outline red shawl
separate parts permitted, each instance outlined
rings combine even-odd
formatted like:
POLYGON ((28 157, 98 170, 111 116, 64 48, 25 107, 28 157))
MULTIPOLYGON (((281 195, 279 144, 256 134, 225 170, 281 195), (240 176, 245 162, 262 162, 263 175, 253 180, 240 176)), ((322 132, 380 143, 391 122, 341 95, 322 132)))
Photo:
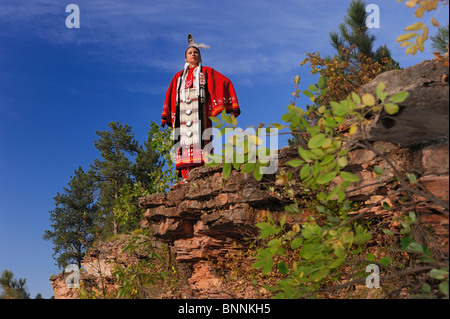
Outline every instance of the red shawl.
MULTIPOLYGON (((212 68, 204 66, 201 71, 206 76, 206 107, 208 116, 215 116, 222 112, 224 108, 229 113, 233 112, 236 117, 240 114, 240 110, 237 97, 232 83, 228 78, 212 68)), ((183 71, 180 71, 174 76, 166 93, 162 116, 162 126, 167 125, 172 126, 176 111, 177 97, 177 82, 183 71)))

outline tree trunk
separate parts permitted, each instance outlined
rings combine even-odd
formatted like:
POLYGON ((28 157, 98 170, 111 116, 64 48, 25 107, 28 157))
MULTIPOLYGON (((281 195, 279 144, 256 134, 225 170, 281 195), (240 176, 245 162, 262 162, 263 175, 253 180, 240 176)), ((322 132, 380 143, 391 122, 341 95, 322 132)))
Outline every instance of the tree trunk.
MULTIPOLYGON (((115 195, 114 193, 115 203, 114 202, 115 206, 117 204, 117 200, 119 196, 119 178, 117 177, 115 181, 115 195)), ((117 236, 118 234, 118 223, 116 222, 114 214, 113 215, 113 232, 114 236, 117 236)))

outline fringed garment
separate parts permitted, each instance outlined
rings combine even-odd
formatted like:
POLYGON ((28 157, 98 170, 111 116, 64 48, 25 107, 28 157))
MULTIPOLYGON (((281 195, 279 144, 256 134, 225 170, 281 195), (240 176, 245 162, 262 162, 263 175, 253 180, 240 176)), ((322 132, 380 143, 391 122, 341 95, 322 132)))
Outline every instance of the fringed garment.
POLYGON ((203 152, 203 148, 211 141, 208 135, 206 140, 202 138, 203 132, 212 125, 209 117, 219 115, 224 109, 229 113, 233 113, 236 117, 240 114, 240 110, 237 97, 232 82, 225 76, 211 68, 199 65, 197 68, 190 68, 187 64, 184 70, 175 74, 166 93, 162 116, 162 126, 167 124, 173 128, 175 146, 175 165, 179 176, 186 179, 188 173, 192 168, 204 165, 206 161, 203 152))

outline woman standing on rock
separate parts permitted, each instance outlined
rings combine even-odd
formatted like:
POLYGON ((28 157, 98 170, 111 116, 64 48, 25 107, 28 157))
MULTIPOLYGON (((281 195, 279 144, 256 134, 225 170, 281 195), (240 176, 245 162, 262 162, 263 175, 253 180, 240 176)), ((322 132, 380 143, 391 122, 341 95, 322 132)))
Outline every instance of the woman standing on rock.
POLYGON ((173 136, 175 143, 175 165, 179 176, 186 180, 188 172, 193 168, 204 165, 205 161, 203 151, 204 146, 211 141, 210 136, 203 136, 203 132, 213 125, 208 117, 219 115, 224 109, 229 113, 233 113, 236 118, 240 113, 238 101, 232 82, 226 77, 212 68, 202 65, 200 48, 210 48, 202 43, 195 43, 190 33, 187 38, 189 46, 185 53, 185 65, 183 70, 175 74, 166 93, 162 116, 162 126, 168 125, 173 128, 173 136))

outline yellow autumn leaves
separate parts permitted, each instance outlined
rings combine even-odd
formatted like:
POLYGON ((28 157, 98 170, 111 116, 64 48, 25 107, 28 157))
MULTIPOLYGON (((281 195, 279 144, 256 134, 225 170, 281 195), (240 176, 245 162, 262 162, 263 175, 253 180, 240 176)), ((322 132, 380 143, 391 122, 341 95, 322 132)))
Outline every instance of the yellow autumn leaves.
POLYGON ((406 51, 406 55, 410 54, 415 55, 419 49, 422 53, 424 50, 424 43, 428 38, 428 32, 429 32, 428 28, 425 24, 421 22, 417 22, 407 27, 404 31, 418 31, 422 30, 422 34, 414 32, 410 32, 406 34, 401 35, 397 38, 397 42, 403 42, 399 45, 402 47, 407 47, 406 51), (415 37, 415 43, 410 41, 415 37))
MULTIPOLYGON (((428 39, 428 35, 429 31, 428 27, 425 23, 421 22, 417 22, 410 25, 405 28, 405 31, 409 31, 408 33, 401 35, 397 38, 397 42, 401 42, 400 47, 406 47, 406 55, 410 54, 415 55, 419 51, 424 52, 424 42, 428 39)), ((414 8, 418 6, 415 12, 415 17, 422 18, 425 12, 427 12, 438 9, 437 8, 440 0, 410 0, 405 2, 405 5, 410 8, 414 8)), ((432 25, 436 27, 440 27, 438 21, 433 17, 431 20, 432 25)), ((401 2, 404 0, 397 0, 397 2, 401 2)))
MULTIPOLYGON (((416 8, 415 16, 419 18, 422 18, 425 11, 430 12, 428 11, 436 10, 440 0, 410 0, 405 2, 405 5, 410 8, 414 8, 417 5, 419 5, 417 9, 416 8)), ((404 0, 398 0, 398 2, 402 2, 404 0)))

